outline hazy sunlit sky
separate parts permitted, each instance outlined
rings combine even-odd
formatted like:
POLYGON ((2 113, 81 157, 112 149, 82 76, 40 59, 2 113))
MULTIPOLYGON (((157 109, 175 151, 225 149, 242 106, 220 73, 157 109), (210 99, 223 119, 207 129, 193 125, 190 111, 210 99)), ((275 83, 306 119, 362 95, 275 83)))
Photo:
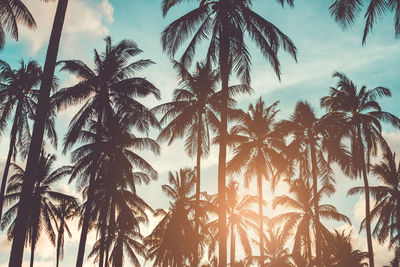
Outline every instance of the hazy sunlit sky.
MULTIPOLYGON (((273 0, 254 0, 254 10, 277 26, 294 41, 298 50, 298 63, 284 53, 280 54, 282 70, 282 79, 280 83, 268 63, 253 44, 249 43, 249 47, 252 53, 252 86, 255 92, 250 96, 242 96, 238 98, 238 106, 245 109, 261 95, 268 104, 280 99, 280 118, 288 117, 292 112, 297 101, 306 100, 312 104, 319 115, 323 112, 319 107, 319 99, 328 93, 329 87, 334 86, 337 81, 330 77, 334 71, 344 72, 359 86, 366 85, 370 88, 377 86, 389 87, 392 91, 393 97, 381 102, 384 109, 400 116, 400 42, 394 38, 393 19, 392 14, 387 15, 375 28, 368 38, 365 46, 361 45, 363 24, 362 15, 351 30, 342 31, 330 16, 328 10, 331 0, 295 0, 295 8, 282 8, 273 0)), ((147 58, 157 62, 138 76, 146 77, 161 90, 162 100, 158 101, 153 98, 145 98, 142 102, 151 107, 170 100, 173 89, 177 87, 177 77, 167 55, 162 52, 160 41, 160 33, 170 22, 195 6, 187 3, 173 9, 165 19, 161 16, 160 0, 70 0, 58 59, 81 59, 91 66, 94 47, 102 51, 104 45, 103 38, 110 34, 115 42, 125 39, 133 39, 144 52, 137 59, 147 58)), ((20 28, 20 39, 18 43, 10 39, 0 54, 0 58, 17 67, 20 60, 34 59, 43 64, 56 4, 51 2, 47 4, 37 0, 23 0, 33 13, 38 25, 36 31, 20 28)), ((139 194, 155 208, 167 208, 169 202, 161 190, 161 185, 167 183, 167 174, 169 170, 176 170, 182 167, 194 167, 194 160, 185 156, 181 142, 177 142, 169 147, 163 144, 161 155, 156 157, 144 152, 144 157, 150 161, 159 173, 159 179, 147 186, 140 187, 139 194)), ((354 244, 358 248, 366 251, 366 243, 363 233, 358 234, 359 225, 364 216, 363 196, 345 197, 349 188, 362 184, 361 180, 353 181, 345 177, 340 171, 336 171, 337 193, 329 199, 322 200, 336 205, 339 211, 347 215, 352 221, 354 244)), ((217 189, 217 147, 213 147, 209 157, 203 161, 202 189, 214 193, 217 189)), ((40 267, 55 266, 55 249, 47 242, 47 237, 43 234, 37 248, 35 265, 40 267)), ((79 235, 74 221, 73 226, 73 238, 66 240, 65 258, 60 266, 70 266, 75 264, 79 235)), ((77 110, 75 107, 60 112, 56 122, 60 141, 62 140, 70 120, 77 110)), ((374 242, 377 266, 387 265, 393 256, 386 249, 374 242)), ((384 133, 392 147, 400 154, 400 133, 391 128, 384 126, 384 133)), ((0 238, 0 266, 7 266, 10 245, 4 232, 0 238)), ((0 144, 0 160, 3 167, 7 154, 9 138, 4 135, 0 144)), ((62 80, 63 86, 72 85, 77 81, 74 77, 57 71, 56 75, 62 80)), ((69 157, 58 153, 58 165, 69 164, 69 157)), ((70 192, 74 192, 74 185, 59 184, 60 189, 70 192)), ((327 223, 328 226, 351 230, 351 226, 327 223)), ((287 186, 281 184, 276 194, 286 193, 287 186)), ((199 48, 198 59, 202 59, 205 53, 199 48)), ((272 216, 271 210, 269 206, 265 209, 266 215, 272 216)), ((268 191, 265 199, 270 203, 272 196, 268 191)), ((90 251, 93 242, 89 242, 85 255, 90 251)), ((247 191, 255 195, 255 188, 251 187, 247 191)), ((94 241, 94 233, 90 234, 88 241, 94 241)), ((25 254, 26 265, 29 259, 28 249, 25 254)), ((149 227, 153 226, 156 221, 152 220, 149 227)), ((157 132, 153 132, 151 137, 156 137, 157 132)), ((93 266, 88 262, 86 266, 93 266)))

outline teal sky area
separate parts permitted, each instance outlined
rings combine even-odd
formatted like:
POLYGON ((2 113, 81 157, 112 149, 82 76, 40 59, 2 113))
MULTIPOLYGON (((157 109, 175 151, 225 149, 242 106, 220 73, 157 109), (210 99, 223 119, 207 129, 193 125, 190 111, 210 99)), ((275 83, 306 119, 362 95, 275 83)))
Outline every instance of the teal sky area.
MULTIPOLYGON (((328 94, 330 86, 335 86, 336 80, 331 77, 334 71, 344 72, 359 86, 365 85, 370 88, 383 86, 391 89, 393 97, 380 101, 385 110, 400 116, 400 41, 394 38, 393 15, 389 14, 376 24, 372 33, 368 37, 366 45, 362 46, 363 19, 361 15, 353 27, 345 31, 338 26, 328 12, 331 1, 325 0, 296 0, 294 9, 289 7, 282 8, 275 0, 254 0, 253 5, 256 12, 273 23, 293 40, 298 50, 298 63, 282 51, 279 56, 282 74, 279 82, 272 69, 253 43, 247 43, 252 55, 252 86, 254 90, 252 95, 244 95, 237 98, 238 106, 245 109, 260 96, 269 104, 279 100, 280 118, 287 118, 293 111, 297 101, 304 100, 310 102, 320 116, 324 113, 319 107, 320 98, 328 94)), ((172 9, 168 16, 162 17, 160 0, 70 0, 69 7, 60 48, 59 59, 80 59, 91 65, 94 47, 102 51, 104 45, 103 38, 110 34, 115 43, 122 39, 133 39, 144 52, 137 59, 147 58, 157 62, 139 75, 147 78, 161 90, 162 100, 158 101, 153 98, 142 99, 149 108, 171 99, 172 92, 178 85, 177 78, 167 55, 163 53, 160 41, 160 32, 171 22, 189 10, 195 7, 194 3, 185 2, 181 5, 172 9)), ((0 54, 0 58, 17 67, 19 60, 34 59, 43 64, 56 3, 45 3, 38 0, 23 0, 31 10, 38 23, 37 31, 21 29, 19 43, 10 39, 0 54)), ((163 145, 161 155, 157 157, 147 153, 143 153, 159 172, 159 180, 140 187, 139 192, 144 199, 155 208, 167 208, 169 200, 162 194, 161 185, 167 182, 167 174, 169 170, 176 170, 182 167, 194 167, 194 160, 184 156, 182 142, 177 142, 170 146, 163 145)), ((366 249, 365 237, 362 232, 358 235, 359 225, 363 217, 363 197, 345 197, 349 188, 361 184, 361 180, 353 181, 345 177, 340 171, 336 171, 337 193, 324 201, 334 203, 339 211, 350 217, 353 223, 352 227, 339 224, 327 224, 349 230, 353 227, 353 236, 356 246, 360 249, 366 249)), ((209 157, 203 161, 202 191, 216 192, 217 147, 213 147, 209 157)), ((47 241, 44 233, 38 246, 37 265, 43 267, 54 266, 55 250, 47 241)), ((66 242, 66 254, 61 266, 71 266, 75 261, 79 236, 76 228, 73 238, 66 242)), ((60 141, 66 132, 69 122, 78 108, 70 108, 60 112, 56 122, 60 141)), ((400 132, 385 125, 383 133, 395 150, 400 153, 400 132)), ((0 237, 0 267, 7 266, 9 247, 4 231, 0 237)), ((385 247, 376 244, 377 267, 388 264, 391 258, 385 247)), ((4 135, 0 144, 0 169, 7 155, 8 137, 4 135)), ((64 86, 73 85, 77 80, 65 73, 55 72, 64 86)), ((68 155, 58 154, 59 165, 70 163, 68 155)), ((204 42, 204 47, 199 49, 195 59, 200 60, 205 56, 204 49, 208 42, 204 42)), ((71 193, 74 189, 74 185, 65 185, 66 182, 59 187, 71 193)), ((283 183, 277 193, 284 193, 288 190, 283 183)), ((255 189, 251 186, 247 191, 255 194, 255 189)), ((90 236, 90 241, 95 240, 94 232, 90 236)), ((29 251, 27 250, 24 257, 28 261, 29 251)), ((156 138, 157 132, 152 131, 151 136, 156 138)), ((151 221, 149 228, 153 227, 156 220, 151 221)), ((90 250, 91 242, 89 242, 86 252, 90 250)), ((273 198, 270 193, 266 200, 273 198)), ((266 213, 272 211, 267 206, 266 213)), ((178 51, 177 60, 182 51, 178 51)), ((85 266, 92 266, 88 261, 85 266)))

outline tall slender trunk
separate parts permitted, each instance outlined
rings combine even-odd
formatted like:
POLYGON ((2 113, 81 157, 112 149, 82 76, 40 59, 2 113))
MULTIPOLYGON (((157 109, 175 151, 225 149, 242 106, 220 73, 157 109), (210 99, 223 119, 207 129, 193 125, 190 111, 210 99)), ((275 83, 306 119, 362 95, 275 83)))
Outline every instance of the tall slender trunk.
POLYGON ((260 266, 264 266, 264 246, 263 227, 263 202, 262 177, 259 173, 257 179, 258 195, 258 199, 259 219, 259 242, 260 242, 259 246, 260 260, 259 264, 260 266))
POLYGON ((31 247, 30 263, 30 267, 33 267, 34 263, 34 256, 35 246, 34 242, 32 242, 31 247))
POLYGON ((311 148, 312 166, 312 176, 313 182, 312 187, 314 198, 313 197, 313 202, 315 213, 315 217, 314 221, 316 234, 315 238, 316 244, 316 265, 317 267, 322 266, 321 249, 321 238, 320 234, 321 234, 319 222, 319 199, 317 198, 318 192, 318 188, 317 167, 318 169, 316 158, 316 151, 314 146, 313 144, 311 148))
POLYGON ((225 29, 222 29, 220 39, 219 62, 221 73, 221 84, 222 88, 221 101, 221 115, 220 136, 218 170, 218 186, 219 208, 219 247, 219 267, 227 267, 227 237, 226 214, 226 171, 227 131, 228 95, 228 91, 229 75, 230 71, 228 67, 229 60, 228 56, 229 38, 225 29))
POLYGON ((3 214, 2 214, 4 198, 8 175, 11 162, 11 158, 13 157, 14 153, 14 149, 16 141, 17 130, 18 120, 21 116, 22 106, 22 102, 23 101, 19 100, 17 105, 16 112, 14 116, 14 119, 13 124, 11 130, 11 135, 8 154, 5 166, 1 183, 0 196, 0 217, 1 219, 3 214))
MULTIPOLYGON (((397 213, 396 214, 397 216, 395 217, 396 221, 397 228, 398 244, 397 248, 395 250, 395 257, 397 257, 397 266, 393 266, 395 267, 399 267, 400 259, 400 194, 399 190, 396 190, 397 202, 396 209, 397 213)), ((397 187, 398 188, 399 184, 397 187)))
POLYGON ((64 222, 62 222, 61 221, 60 226, 57 239, 56 257, 56 267, 59 267, 59 263, 61 254, 61 243, 63 235, 64 229, 64 222))
POLYGON ((202 116, 202 110, 199 110, 198 113, 199 119, 198 123, 199 123, 198 127, 197 136, 197 151, 196 172, 196 194, 195 215, 195 225, 196 241, 194 255, 194 266, 198 267, 200 261, 199 256, 199 245, 200 237, 199 228, 200 196, 200 177, 201 167, 202 145, 201 139, 202 133, 202 123, 203 125, 202 116))
POLYGON ((235 238, 236 238, 234 230, 234 225, 231 221, 230 232, 231 230, 230 247, 230 266, 233 267, 235 264, 235 238))
POLYGON ((105 238, 107 237, 106 231, 107 226, 107 222, 106 217, 107 219, 107 212, 103 219, 103 222, 101 223, 100 232, 100 250, 99 267, 103 267, 104 265, 105 247, 105 242, 106 242, 105 238))
POLYGON ((371 226, 370 203, 370 191, 368 179, 367 174, 367 168, 365 160, 365 154, 364 147, 361 136, 361 131, 360 126, 357 126, 357 133, 358 145, 360 150, 361 162, 362 173, 365 191, 365 204, 366 224, 365 224, 367 236, 368 253, 369 263, 369 267, 374 267, 374 257, 372 239, 371 226))
POLYGON ((93 201, 94 193, 95 186, 96 168, 94 165, 92 170, 89 182, 88 194, 87 197, 86 208, 84 212, 84 216, 83 221, 82 228, 79 245, 77 258, 76 267, 81 267, 83 266, 83 262, 84 256, 87 237, 88 232, 89 228, 89 223, 91 215, 91 209, 93 201))
POLYGON ((37 171, 37 164, 39 161, 43 140, 44 128, 49 106, 49 97, 52 84, 62 30, 68 3, 68 0, 59 0, 58 3, 51 34, 44 67, 43 76, 40 89, 32 137, 27 160, 26 173, 22 188, 20 201, 21 205, 18 210, 15 227, 15 237, 14 235, 10 256, 9 267, 20 267, 22 264, 24 246, 27 227, 29 203, 31 203, 33 187, 33 179, 34 175, 37 171))

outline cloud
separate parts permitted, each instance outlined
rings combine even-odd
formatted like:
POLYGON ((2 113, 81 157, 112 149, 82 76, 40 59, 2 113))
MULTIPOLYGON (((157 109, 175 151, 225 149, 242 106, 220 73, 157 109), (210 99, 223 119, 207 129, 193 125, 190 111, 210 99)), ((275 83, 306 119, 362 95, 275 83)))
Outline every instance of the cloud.
MULTIPOLYGON (((106 24, 114 22, 113 14, 114 10, 112 6, 107 0, 103 0, 99 3, 92 0, 90 1, 77 0, 75 1, 70 1, 67 11, 63 30, 61 46, 61 53, 65 56, 75 56, 80 51, 79 47, 82 41, 92 41, 109 34, 109 30, 106 24)), ((46 46, 51 30, 56 7, 56 2, 51 2, 45 3, 39 0, 26 1, 27 6, 35 18, 37 23, 37 29, 34 31, 21 26, 20 39, 24 42, 28 44, 31 55, 36 55, 40 50, 46 46)))

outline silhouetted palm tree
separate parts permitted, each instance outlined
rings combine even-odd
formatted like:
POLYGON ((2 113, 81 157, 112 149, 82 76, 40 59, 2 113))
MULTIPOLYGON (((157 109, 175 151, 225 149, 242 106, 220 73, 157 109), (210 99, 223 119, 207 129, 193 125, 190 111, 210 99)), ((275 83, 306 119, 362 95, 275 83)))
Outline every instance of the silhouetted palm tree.
POLYGON ((160 209, 155 212, 155 216, 163 216, 161 220, 153 230, 151 234, 145 238, 144 243, 148 249, 147 259, 154 260, 153 266, 171 266, 176 267, 184 266, 191 261, 194 253, 197 248, 196 244, 192 240, 197 236, 195 232, 192 216, 194 208, 194 199, 193 192, 195 188, 196 178, 193 171, 189 169, 181 169, 175 175, 169 171, 169 185, 162 185, 163 192, 171 199, 168 211, 160 209))
POLYGON ((55 223, 57 231, 56 252, 56 267, 59 267, 59 262, 63 259, 64 255, 64 245, 65 233, 67 233, 69 237, 73 237, 68 226, 67 221, 72 219, 79 215, 79 207, 77 201, 61 201, 61 203, 57 205, 53 205, 51 204, 54 216, 55 223))
POLYGON ((382 87, 378 87, 368 90, 364 85, 358 90, 355 84, 343 73, 336 72, 332 75, 339 79, 336 88, 331 88, 331 94, 321 99, 321 106, 325 107, 331 112, 341 114, 345 117, 347 124, 347 133, 344 134, 350 139, 351 145, 351 163, 353 176, 358 177, 362 177, 365 189, 366 215, 366 228, 370 267, 374 267, 374 261, 371 228, 370 203, 370 191, 367 174, 370 161, 370 155, 375 156, 377 152, 378 144, 386 145, 381 134, 381 122, 388 122, 394 126, 400 127, 400 120, 391 113, 383 111, 377 100, 382 97, 391 97, 390 89, 382 87))
MULTIPOLYGON (((245 85, 250 83, 250 75, 251 57, 245 41, 245 33, 257 44, 263 55, 271 64, 276 74, 280 78, 280 65, 277 56, 280 47, 296 58, 296 49, 291 40, 274 25, 251 10, 252 0, 206 0, 200 2, 200 6, 170 24, 162 33, 162 39, 163 49, 173 58, 179 48, 191 35, 192 38, 180 59, 181 63, 187 66, 192 62, 196 49, 205 38, 210 40, 207 52, 207 61, 216 63, 219 67, 221 75, 221 98, 220 107, 221 123, 219 128, 221 136, 218 169, 218 194, 225 197, 226 175, 226 156, 228 108, 228 97, 229 76, 232 69, 245 85)), ((219 266, 226 266, 227 261, 226 242, 227 238, 226 217, 226 206, 225 199, 220 200, 220 223, 219 266)), ((162 7, 164 16, 175 5, 183 0, 163 0, 162 7)), ((293 5, 293 0, 279 1, 283 7, 285 2, 291 6, 293 5)))
MULTIPOLYGON (((7 63, 0 60, 0 79, 2 82, 0 92, 0 110, 2 113, 0 119, 0 131, 2 131, 7 127, 10 120, 12 121, 8 154, 3 173, 0 192, 0 216, 1 218, 3 207, 3 201, 11 160, 14 159, 19 152, 24 158, 27 154, 29 147, 31 135, 29 120, 34 117, 36 108, 36 102, 39 92, 37 87, 40 83, 42 72, 40 65, 35 61, 29 61, 26 65, 23 59, 20 63, 20 68, 15 70, 7 63), (12 114, 14 114, 13 118, 11 119, 12 114)), ((57 135, 54 126, 54 114, 50 114, 46 121, 45 128, 46 133, 50 140, 56 147, 57 143, 57 135)), ((57 86, 57 82, 55 79, 53 88, 57 86)))
MULTIPOLYGON (((103 266, 103 263, 108 264, 108 253, 119 223, 124 224, 119 218, 124 218, 129 221, 129 227, 135 226, 134 232, 140 233, 140 229, 141 217, 147 220, 146 211, 152 211, 151 207, 144 202, 136 193, 136 186, 143 183, 147 184, 152 180, 157 179, 157 172, 153 169, 151 165, 138 155, 133 149, 137 148, 141 149, 147 149, 157 154, 159 153, 159 146, 155 141, 149 138, 140 138, 129 132, 132 123, 129 119, 129 114, 119 119, 114 117, 114 123, 111 123, 108 128, 103 130, 104 138, 101 143, 96 142, 95 133, 92 134, 92 144, 81 147, 77 153, 88 151, 87 159, 95 155, 89 152, 96 147, 100 147, 101 155, 101 161, 99 166, 95 183, 94 202, 91 209, 91 215, 93 223, 97 222, 97 230, 100 237, 90 256, 96 255, 95 261, 99 261, 99 266, 103 266)), ((80 164, 84 163, 86 159, 82 158, 80 164)), ((87 207, 87 203, 85 203, 85 210, 87 207)), ((130 231, 125 234, 129 235, 130 231)))
POLYGON ((284 146, 284 142, 280 134, 274 131, 276 116, 277 112, 276 108, 278 101, 270 106, 266 106, 261 96, 256 105, 250 104, 248 113, 242 111, 237 124, 231 129, 228 139, 236 145, 234 149, 234 157, 227 163, 228 172, 237 173, 244 173, 245 186, 248 186, 250 181, 255 177, 257 178, 259 218, 258 225, 260 263, 264 263, 264 244, 263 240, 264 236, 263 225, 263 204, 262 181, 264 179, 270 180, 273 188, 275 185, 275 173, 274 166, 283 165, 284 160, 280 153, 284 146))
MULTIPOLYGON (((227 213, 227 225, 229 230, 228 234, 230 235, 230 266, 236 266, 236 240, 238 235, 246 257, 252 257, 252 251, 250 243, 249 232, 250 229, 256 231, 258 230, 257 222, 259 218, 258 214, 250 208, 258 203, 258 198, 255 196, 247 195, 241 196, 238 182, 231 180, 226 189, 226 196, 228 208, 227 213)), ((214 253, 217 242, 217 238, 219 230, 218 227, 218 218, 208 222, 206 226, 209 238, 209 259, 214 253)), ((217 202, 218 198, 217 194, 216 195, 208 196, 208 200, 213 208, 214 213, 217 213, 218 207, 217 202)))
MULTIPOLYGON (((396 160, 395 154, 388 147, 383 156, 383 160, 379 163, 375 164, 370 167, 372 173, 380 180, 382 184, 378 186, 373 186, 369 187, 371 195, 375 198, 376 202, 375 205, 371 211, 371 219, 377 218, 378 219, 372 234, 377 237, 379 242, 383 243, 389 239, 390 249, 400 245, 400 222, 398 218, 400 218, 400 167, 396 160)), ((352 195, 365 192, 365 187, 355 187, 350 190, 348 194, 352 195)), ((361 225, 361 228, 365 227, 366 220, 364 219, 361 225)))
MULTIPOLYGON (((106 46, 105 51, 99 55, 98 50, 94 50, 95 58, 95 67, 93 70, 80 60, 71 60, 61 61, 61 70, 66 70, 73 74, 79 79, 79 83, 71 87, 60 90, 54 97, 55 106, 62 107, 81 102, 86 101, 84 105, 71 121, 69 130, 65 140, 64 152, 74 144, 76 143, 81 130, 88 126, 94 116, 97 120, 98 124, 103 126, 109 124, 114 118, 115 114, 130 115, 127 117, 132 117, 133 127, 143 132, 148 132, 150 126, 158 126, 158 121, 148 109, 133 98, 153 95, 159 99, 159 90, 151 83, 144 78, 135 77, 136 73, 154 63, 150 60, 140 60, 131 62, 131 59, 142 52, 132 40, 124 40, 113 46, 110 36, 105 38, 106 46)), ((77 261, 77 267, 82 267, 87 233, 89 225, 89 214, 90 208, 85 210, 77 261)), ((94 188, 89 185, 87 199, 87 206, 90 207, 93 201, 94 188)), ((93 168, 90 177, 89 184, 94 184, 96 168, 93 168)), ((100 152, 97 152, 93 155, 96 160, 100 158, 100 152)))
MULTIPOLYGON (((31 179, 37 171, 38 164, 42 148, 46 121, 48 117, 50 102, 50 93, 54 77, 54 72, 57 59, 59 45, 67 7, 69 0, 59 0, 57 6, 56 13, 54 19, 47 52, 46 57, 37 105, 37 110, 35 115, 35 119, 27 161, 26 170, 27 178, 24 180, 20 199, 21 205, 17 215, 15 228, 16 229, 10 254, 9 266, 21 266, 23 257, 25 238, 25 234, 28 227, 28 212, 34 185, 33 179, 31 179)), ((22 3, 17 0, 15 2, 22 3)))
MULTIPOLYGON (((348 168, 349 156, 346 150, 340 143, 340 135, 337 134, 343 126, 343 122, 342 117, 337 114, 327 114, 319 118, 315 114, 310 105, 306 102, 298 102, 292 115, 290 120, 283 120, 277 127, 277 131, 284 135, 293 137, 288 145, 285 149, 289 161, 298 166, 298 172, 301 179, 308 185, 311 177, 312 185, 313 195, 317 195, 318 189, 318 179, 319 177, 324 185, 328 185, 334 182, 330 165, 331 160, 337 161, 344 169, 348 168)), ((316 265, 321 264, 321 232, 319 228, 319 224, 316 224, 316 265)), ((313 197, 315 216, 315 221, 319 221, 318 199, 313 197)))
POLYGON ((380 20, 382 16, 386 13, 394 13, 394 21, 395 37, 400 38, 400 2, 391 0, 387 1, 377 0, 335 0, 333 4, 330 7, 330 12, 331 14, 339 24, 343 28, 345 29, 353 25, 355 21, 365 4, 369 3, 364 16, 365 18, 365 24, 362 42, 365 45, 367 36, 372 31, 375 24, 377 20, 380 20))
POLYGON ((264 246, 266 258, 266 267, 295 267, 291 261, 291 255, 288 248, 287 249, 286 244, 290 237, 290 232, 286 232, 282 231, 281 227, 273 227, 271 224, 268 229, 266 234, 264 246))
POLYGON ((365 266, 364 260, 368 258, 368 252, 362 252, 359 250, 354 250, 351 241, 351 232, 347 235, 345 235, 344 231, 340 232, 339 233, 336 229, 332 237, 330 245, 324 251, 331 251, 331 253, 327 253, 328 258, 326 264, 327 267, 344 267, 348 266, 361 267, 365 266))
MULTIPOLYGON (((185 137, 185 151, 191 157, 196 156, 196 185, 195 230, 197 234, 199 230, 200 177, 201 158, 208 156, 210 145, 210 140, 209 117, 214 116, 213 111, 210 107, 210 103, 215 101, 215 93, 219 78, 217 71, 212 71, 209 64, 197 63, 196 68, 196 72, 192 74, 179 62, 173 61, 174 67, 178 73, 181 88, 174 91, 173 101, 162 104, 152 109, 153 112, 164 114, 159 123, 168 125, 159 134, 158 140, 163 141, 168 141, 169 145, 177 138, 181 138, 185 137)), ((196 252, 193 259, 197 261, 199 257, 196 252)), ((194 265, 198 266, 195 261, 194 265)))
MULTIPOLYGON (((126 253, 133 266, 140 267, 140 263, 137 258, 136 254, 138 254, 145 258, 146 252, 146 247, 139 241, 143 240, 143 237, 138 230, 136 226, 131 223, 129 216, 128 218, 124 217, 124 213, 120 213, 117 219, 116 232, 112 234, 112 237, 110 241, 113 245, 110 255, 111 266, 115 267, 124 266, 124 254, 126 253)), ((147 221, 147 219, 141 218, 136 218, 140 221, 147 221)))
MULTIPOLYGON (((119 215, 114 212, 119 211, 128 214, 132 213, 131 220, 135 220, 135 214, 131 212, 138 212, 137 208, 144 205, 136 195, 136 185, 141 182, 148 183, 151 179, 155 179, 159 176, 152 166, 133 150, 137 149, 142 150, 147 149, 157 154, 159 153, 159 146, 155 141, 149 138, 140 138, 129 132, 136 123, 136 117, 132 117, 132 114, 128 114, 119 118, 115 116, 110 121, 108 125, 104 126, 96 122, 92 122, 92 126, 87 130, 83 128, 75 141, 83 144, 72 152, 72 160, 75 164, 71 179, 80 178, 77 182, 78 189, 87 186, 85 192, 87 196, 84 206, 84 216, 87 216, 86 223, 86 232, 93 223, 98 212, 99 220, 107 220, 114 213, 114 217, 110 219, 110 223, 114 223, 115 218, 119 215), (93 190, 91 199, 89 199, 89 190, 93 190), (96 199, 95 203, 92 199, 96 199), (94 178, 92 181, 92 174, 94 178)), ((100 247, 100 257, 103 257, 105 247, 100 247)), ((144 218, 144 211, 137 215, 144 218)), ((103 231, 102 235, 107 234, 103 231)))
MULTIPOLYGON (((32 267, 34 262, 34 257, 35 247, 40 237, 42 231, 44 230, 48 236, 51 242, 55 245, 56 237, 52 223, 56 215, 53 208, 57 202, 76 202, 75 198, 60 192, 54 191, 54 184, 70 174, 73 167, 66 166, 53 170, 53 165, 56 159, 54 155, 42 155, 39 165, 39 171, 34 178, 34 188, 31 205, 29 211, 29 227, 26 233, 26 237, 31 246, 31 251, 30 266, 32 267)), ((14 238, 16 229, 15 227, 16 219, 14 219, 21 204, 18 200, 21 198, 21 190, 26 174, 20 166, 12 164, 15 174, 10 177, 10 183, 7 189, 7 194, 5 197, 5 201, 13 204, 4 215, 2 219, 2 225, 3 230, 9 224, 8 235, 10 240, 14 238)))
MULTIPOLYGON (((290 182, 290 191, 293 195, 293 197, 285 195, 275 197, 273 201, 273 208, 281 206, 292 209, 292 211, 280 214, 272 219, 275 222, 280 224, 284 223, 284 227, 282 231, 292 233, 294 236, 294 241, 292 255, 297 258, 303 258, 307 260, 309 265, 312 260, 312 251, 311 249, 313 232, 317 233, 317 224, 320 235, 321 244, 328 241, 331 234, 327 228, 319 221, 319 217, 315 215, 315 202, 318 203, 319 216, 325 219, 331 219, 350 223, 350 220, 344 215, 339 213, 334 206, 325 204, 319 204, 319 201, 323 195, 328 195, 333 193, 334 189, 331 184, 324 184, 315 196, 313 191, 305 181, 301 179, 297 179, 297 180, 290 182)), ((321 261, 316 264, 322 264, 321 261)), ((304 266, 308 264, 305 262, 304 266)))
POLYGON ((19 34, 18 28, 18 24, 21 24, 30 28, 36 28, 36 23, 32 15, 22 1, 18 0, 1 0, 0 3, 0 51, 4 47, 6 36, 5 30, 16 40, 18 40, 19 34))

